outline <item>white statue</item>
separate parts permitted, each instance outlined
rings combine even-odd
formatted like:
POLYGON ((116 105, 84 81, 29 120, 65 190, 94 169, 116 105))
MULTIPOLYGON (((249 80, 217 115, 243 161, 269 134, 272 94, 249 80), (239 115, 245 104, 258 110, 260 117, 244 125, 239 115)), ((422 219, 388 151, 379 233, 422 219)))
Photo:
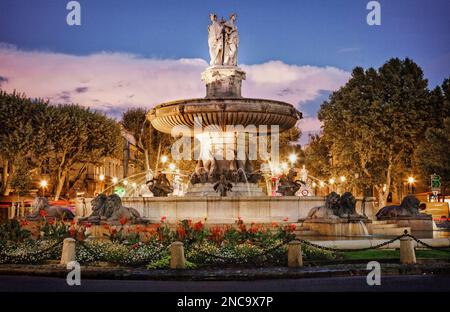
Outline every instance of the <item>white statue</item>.
POLYGON ((208 27, 208 39, 210 58, 210 66, 217 65, 222 65, 223 49, 223 38, 222 31, 223 27, 217 20, 217 15, 212 13, 210 15, 211 23, 208 27))
POLYGON ((226 40, 224 54, 224 65, 237 66, 237 53, 239 42, 239 38, 236 24, 235 23, 236 17, 238 16, 234 13, 230 15, 230 19, 224 25, 226 33, 226 40))
POLYGON ((302 181, 306 183, 308 178, 308 171, 305 167, 305 165, 303 165, 302 169, 300 171, 300 177, 302 181))

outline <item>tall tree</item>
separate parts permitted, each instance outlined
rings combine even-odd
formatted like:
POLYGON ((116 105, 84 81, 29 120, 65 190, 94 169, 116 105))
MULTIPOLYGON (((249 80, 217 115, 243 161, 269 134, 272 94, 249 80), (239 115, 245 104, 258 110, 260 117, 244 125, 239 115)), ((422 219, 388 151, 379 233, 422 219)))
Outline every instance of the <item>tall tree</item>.
POLYGON ((325 140, 330 142, 330 149, 334 166, 345 168, 348 175, 357 174, 360 186, 372 184, 379 196, 379 205, 383 206, 386 202, 387 197, 393 186, 394 181, 402 172, 411 168, 411 159, 417 140, 421 139, 428 125, 430 108, 428 98, 427 81, 423 77, 423 73, 420 67, 409 59, 401 60, 395 58, 388 61, 377 71, 371 67, 365 71, 359 67, 353 70, 352 77, 347 84, 331 95, 329 100, 322 104, 319 114, 319 118, 324 124, 324 132, 325 140))
POLYGON ((57 200, 61 194, 65 180, 68 176, 70 168, 76 164, 95 163, 108 156, 118 155, 120 153, 122 140, 119 125, 113 120, 101 114, 76 105, 61 105, 57 106, 50 106, 47 116, 45 133, 46 137, 46 141, 49 147, 48 162, 52 176, 55 180, 55 200, 57 200))

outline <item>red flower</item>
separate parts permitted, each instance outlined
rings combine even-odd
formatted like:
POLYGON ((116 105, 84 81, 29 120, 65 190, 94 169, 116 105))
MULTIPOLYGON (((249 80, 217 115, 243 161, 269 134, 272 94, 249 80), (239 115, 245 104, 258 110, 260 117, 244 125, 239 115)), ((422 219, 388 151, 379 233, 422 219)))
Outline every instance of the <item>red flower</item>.
POLYGON ((47 216, 47 212, 46 211, 42 209, 42 210, 39 211, 39 215, 42 217, 46 217, 47 216))
POLYGON ((279 225, 275 222, 272 222, 272 227, 275 228, 279 225))
POLYGON ((119 220, 119 221, 121 225, 125 225, 128 221, 128 219, 124 216, 122 216, 119 220))
POLYGON ((20 225, 21 227, 26 226, 29 224, 27 220, 23 219, 25 220, 21 220, 20 223, 20 225))
POLYGON ((93 227, 92 226, 92 224, 90 223, 88 223, 84 226, 87 228, 93 227))
POLYGON ((143 231, 142 227, 139 225, 138 224, 135 228, 135 231, 138 233, 143 231))
POLYGON ((287 217, 283 219, 284 222, 288 222, 288 217, 287 217))
POLYGON ((168 217, 164 216, 160 218, 162 219, 160 220, 163 224, 167 219, 167 218, 168 217))
POLYGON ((76 232, 75 228, 71 227, 70 227, 69 231, 69 235, 72 237, 75 237, 76 233, 76 232))
POLYGON ((55 220, 53 219, 51 219, 46 222, 50 225, 53 225, 55 222, 55 220))
POLYGON ((113 235, 117 234, 117 230, 115 228, 110 231, 111 235, 113 235))
POLYGON ((200 221, 199 221, 195 223, 193 227, 195 229, 193 230, 198 232, 202 230, 204 226, 202 222, 200 221))
POLYGON ((111 227, 107 224, 103 225, 103 227, 104 229, 109 230, 110 228, 111 227))
POLYGON ((186 235, 186 231, 183 227, 179 226, 177 228, 177 232, 179 239, 183 240, 184 239, 186 235))
POLYGON ((296 225, 294 224, 288 224, 290 225, 286 226, 286 231, 290 232, 294 232, 296 229, 296 225))

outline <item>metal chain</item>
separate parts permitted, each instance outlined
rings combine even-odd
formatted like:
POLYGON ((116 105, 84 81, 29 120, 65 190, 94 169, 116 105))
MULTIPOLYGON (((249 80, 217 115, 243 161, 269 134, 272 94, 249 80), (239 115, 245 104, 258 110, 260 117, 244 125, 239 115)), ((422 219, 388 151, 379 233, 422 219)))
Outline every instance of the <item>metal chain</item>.
POLYGON ((430 249, 443 251, 446 252, 450 252, 450 248, 448 247, 437 247, 430 245, 415 237, 409 234, 406 234, 406 236, 411 238, 417 242, 417 243, 422 245, 430 249))

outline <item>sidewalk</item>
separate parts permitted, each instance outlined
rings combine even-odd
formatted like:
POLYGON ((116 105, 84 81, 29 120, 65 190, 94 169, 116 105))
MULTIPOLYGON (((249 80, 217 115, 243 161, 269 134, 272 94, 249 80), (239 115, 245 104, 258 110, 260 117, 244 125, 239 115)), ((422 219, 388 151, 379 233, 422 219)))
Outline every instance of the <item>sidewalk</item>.
MULTIPOLYGON (((220 280, 242 280, 307 278, 357 276, 367 275, 366 264, 358 263, 360 264, 339 264, 316 266, 307 266, 300 268, 276 267, 254 268, 232 268, 220 269, 214 268, 206 269, 184 270, 147 270, 143 268, 82 266, 81 271, 83 278, 94 279, 135 280, 191 280, 195 281, 220 280)), ((393 263, 381 263, 382 274, 387 275, 397 275, 450 274, 450 263, 440 262, 430 263, 411 265, 404 265, 393 263)), ((48 265, 0 265, 0 275, 17 275, 36 276, 57 277, 66 278, 68 271, 64 266, 46 264, 48 265)))

